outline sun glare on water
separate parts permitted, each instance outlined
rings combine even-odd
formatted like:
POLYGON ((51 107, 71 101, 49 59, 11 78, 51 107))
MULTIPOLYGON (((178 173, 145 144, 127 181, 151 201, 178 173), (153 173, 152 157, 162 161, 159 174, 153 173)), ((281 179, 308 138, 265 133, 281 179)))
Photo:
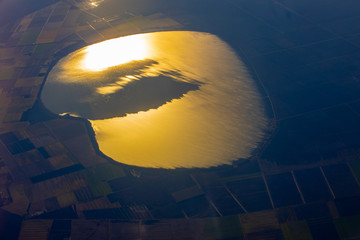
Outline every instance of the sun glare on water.
POLYGON ((114 39, 95 44, 88 47, 84 50, 86 54, 82 62, 81 66, 84 70, 95 71, 101 71, 106 69, 112 67, 133 61, 145 59, 147 56, 149 51, 147 37, 143 34, 139 34, 141 35, 136 35, 114 39))

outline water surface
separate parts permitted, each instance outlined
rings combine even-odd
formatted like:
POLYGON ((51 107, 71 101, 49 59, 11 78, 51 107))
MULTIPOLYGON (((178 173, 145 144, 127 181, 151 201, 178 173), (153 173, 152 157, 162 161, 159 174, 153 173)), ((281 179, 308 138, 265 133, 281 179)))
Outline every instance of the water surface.
POLYGON ((116 161, 131 165, 146 167, 177 168, 206 167, 228 164, 240 158, 247 158, 262 138, 267 123, 261 99, 253 80, 242 62, 228 45, 217 37, 208 33, 177 31, 141 34, 110 40, 89 46, 70 54, 57 63, 49 75, 41 95, 45 106, 53 112, 59 114, 67 113, 89 119, 94 130, 99 147, 102 152, 116 161))

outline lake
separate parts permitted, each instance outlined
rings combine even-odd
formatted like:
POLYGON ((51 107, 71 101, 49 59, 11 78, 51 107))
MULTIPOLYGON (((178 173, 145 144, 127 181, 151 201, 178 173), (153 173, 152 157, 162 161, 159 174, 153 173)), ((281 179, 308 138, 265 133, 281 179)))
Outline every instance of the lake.
POLYGON ((180 168, 209 167, 229 164, 237 159, 250 157, 252 152, 262 140, 267 123, 263 101, 255 83, 243 62, 227 44, 214 35, 200 32, 179 31, 140 34, 113 39, 91 45, 70 54, 59 61, 50 72, 41 94, 42 103, 52 112, 60 115, 67 114, 88 119, 91 122, 100 151, 114 160, 129 165, 158 168, 180 168))

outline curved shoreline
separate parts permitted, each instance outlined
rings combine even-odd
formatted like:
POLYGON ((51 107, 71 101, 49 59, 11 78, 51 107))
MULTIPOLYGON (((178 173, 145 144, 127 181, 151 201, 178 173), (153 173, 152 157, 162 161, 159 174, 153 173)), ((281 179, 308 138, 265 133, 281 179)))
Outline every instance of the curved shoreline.
MULTIPOLYGON (((71 45, 59 51, 55 54, 55 58, 51 63, 49 68, 46 74, 45 79, 42 84, 35 104, 32 109, 28 110, 23 116, 23 120, 28 121, 31 123, 44 121, 50 119, 67 119, 78 120, 83 121, 86 127, 90 141, 96 154, 106 159, 111 162, 125 166, 136 168, 147 168, 129 165, 116 161, 104 154, 100 149, 98 143, 96 139, 95 134, 90 122, 85 118, 69 116, 70 115, 60 116, 53 113, 46 108, 43 104, 41 98, 41 92, 46 81, 49 73, 59 60, 70 53, 75 51, 87 45, 85 42, 81 41, 71 45), (40 115, 45 116, 45 118, 38 117, 40 111, 40 115)), ((266 147, 268 143, 268 139, 272 136, 274 132, 274 127, 273 129, 270 120, 265 130, 264 135, 261 142, 257 143, 257 147, 252 150, 250 155, 247 159, 257 159, 261 154, 262 150, 266 147)), ((253 75, 253 80, 255 83, 255 87, 261 92, 266 92, 263 85, 257 75, 253 67, 247 69, 252 77, 253 75)), ((243 60, 245 66, 252 66, 249 62, 247 58, 240 58, 245 54, 241 54, 234 49, 235 53, 239 59, 243 60)), ((233 165, 239 165, 243 159, 239 159, 233 160, 231 164, 224 164, 214 167, 210 167, 211 169, 220 167, 224 165, 230 166, 233 165)), ((270 110, 268 104, 266 104, 265 97, 260 93, 264 106, 264 111, 266 112, 266 116, 268 116, 270 110)), ((174 168, 177 169, 195 169, 193 168, 174 168)), ((154 167, 155 168, 150 167, 149 169, 159 169, 154 167)), ((197 169, 205 169, 203 168, 194 168, 197 169)))
MULTIPOLYGON (((227 33, 208 25, 198 25, 196 21, 186 26, 187 27, 182 26, 180 30, 197 31, 202 31, 208 32, 217 36, 225 42, 229 44, 239 58, 243 61, 254 81, 257 88, 261 93, 265 93, 263 97, 264 109, 269 120, 268 126, 265 130, 265 135, 262 141, 258 143, 256 148, 253 149, 251 155, 248 159, 253 159, 259 156, 264 148, 269 144, 269 140, 273 137, 277 129, 276 122, 277 122, 275 110, 268 93, 263 83, 250 60, 238 45, 230 39, 227 33), (275 126, 271 124, 275 122, 275 126), (218 31, 222 33, 220 35, 218 31), (233 42, 226 41, 228 40, 233 42)), ((46 115, 45 119, 41 118, 29 120, 30 123, 43 121, 47 119, 66 118, 84 121, 89 134, 88 134, 94 149, 100 156, 105 157, 113 162, 117 162, 108 157, 100 151, 95 135, 90 123, 87 119, 77 118, 66 116, 62 117, 52 113, 44 107, 40 97, 44 85, 47 80, 47 76, 53 67, 61 58, 74 51, 88 45, 90 45, 83 40, 79 40, 79 42, 71 45, 55 53, 56 59, 53 59, 47 72, 44 80, 41 85, 36 101, 33 107, 26 112, 34 112, 33 116, 39 113, 46 115)), ((163 29, 157 27, 156 31, 168 31, 172 29, 167 28, 163 29)), ((237 159, 232 162, 233 165, 238 163, 242 159, 237 159)), ((135 34, 147 33, 150 31, 146 30, 135 34)), ((22 120, 27 120, 25 111, 22 120)), ((101 19, 94 14, 93 14, 97 18, 101 19)), ((173 28, 174 31, 179 29, 173 28)))

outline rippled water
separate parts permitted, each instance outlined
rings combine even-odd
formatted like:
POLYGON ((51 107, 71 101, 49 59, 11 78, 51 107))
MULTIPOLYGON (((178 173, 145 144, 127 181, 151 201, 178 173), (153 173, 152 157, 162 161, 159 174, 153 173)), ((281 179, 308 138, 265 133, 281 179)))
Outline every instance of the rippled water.
POLYGON ((262 139, 267 122, 259 93, 245 66, 228 45, 214 35, 197 32, 178 31, 142 34, 114 39, 89 46, 70 54, 57 63, 49 75, 42 92, 42 100, 45 106, 54 113, 61 114, 67 113, 89 119, 94 130, 100 150, 106 155, 115 160, 126 164, 147 167, 175 168, 180 167, 207 167, 228 164, 237 159, 249 157, 252 151, 262 139))

